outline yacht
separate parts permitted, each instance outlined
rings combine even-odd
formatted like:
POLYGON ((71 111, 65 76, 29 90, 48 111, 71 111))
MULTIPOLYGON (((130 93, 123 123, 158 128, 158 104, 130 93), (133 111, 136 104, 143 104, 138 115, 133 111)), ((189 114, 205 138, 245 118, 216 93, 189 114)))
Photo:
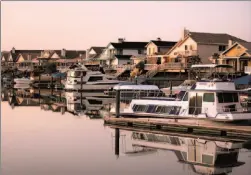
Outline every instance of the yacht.
MULTIPOLYGON (((240 97, 239 93, 243 93, 243 90, 240 91, 236 90, 234 82, 226 81, 215 80, 211 81, 199 81, 189 90, 181 92, 184 94, 179 96, 179 98, 149 98, 133 99, 128 107, 120 110, 120 115, 130 117, 143 117, 166 118, 197 118, 214 120, 219 121, 228 121, 247 120, 251 120, 251 111, 247 108, 241 106, 240 97)), ((115 113, 115 108, 111 108, 111 113, 115 113)))
POLYGON ((14 80, 15 84, 30 84, 31 82, 32 81, 28 78, 15 78, 14 80))
POLYGON ((74 68, 76 69, 69 70, 67 73, 67 78, 65 84, 65 89, 68 90, 79 90, 87 92, 100 92, 104 93, 105 90, 107 90, 117 84, 124 82, 125 81, 114 80, 113 77, 100 73, 102 72, 96 71, 90 71, 86 69, 80 68, 74 68))

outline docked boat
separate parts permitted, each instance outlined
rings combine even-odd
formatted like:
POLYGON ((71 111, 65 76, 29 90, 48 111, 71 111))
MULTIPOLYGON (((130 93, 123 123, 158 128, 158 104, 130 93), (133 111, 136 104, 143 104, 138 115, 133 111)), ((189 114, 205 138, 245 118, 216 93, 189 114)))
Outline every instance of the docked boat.
POLYGON ((90 71, 86 69, 80 68, 74 68, 76 69, 69 70, 67 73, 67 78, 65 84, 65 89, 68 90, 79 90, 87 92, 100 92, 104 93, 105 90, 107 90, 117 84, 125 82, 113 79, 113 77, 100 73, 102 72, 96 71, 90 71))
MULTIPOLYGON (((144 117, 167 118, 190 118, 194 119, 198 118, 214 120, 219 121, 228 121, 247 120, 251 120, 251 111, 247 108, 241 106, 240 97, 240 93, 244 92, 236 90, 234 82, 215 80, 212 81, 199 81, 189 90, 185 91, 182 95, 175 99, 165 98, 151 98, 133 99, 130 104, 129 107, 122 110, 120 110, 120 115, 130 117, 144 117)), ((111 113, 115 113, 115 108, 111 108, 111 113)))
POLYGON ((103 92, 107 95, 111 97, 116 97, 116 91, 119 90, 120 90, 120 95, 122 100, 130 100, 134 98, 149 97, 162 97, 166 95, 155 85, 145 85, 127 84, 120 84, 116 85, 107 91, 103 92))
POLYGON ((31 82, 32 81, 28 78, 15 78, 14 80, 15 84, 30 84, 31 82))
POLYGON ((181 90, 182 91, 185 91, 191 89, 192 85, 193 85, 197 82, 194 80, 185 80, 183 83, 178 86, 175 86, 171 88, 172 87, 164 88, 160 89, 167 95, 169 95, 171 92, 172 90, 172 94, 179 94, 181 90))

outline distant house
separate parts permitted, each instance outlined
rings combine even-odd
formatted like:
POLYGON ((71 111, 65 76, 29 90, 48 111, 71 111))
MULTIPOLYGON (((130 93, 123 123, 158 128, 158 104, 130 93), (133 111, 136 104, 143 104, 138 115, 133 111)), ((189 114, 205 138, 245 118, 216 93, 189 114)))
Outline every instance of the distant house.
POLYGON ((150 64, 154 64, 161 63, 161 55, 163 55, 169 51, 177 42, 169 41, 163 41, 159 38, 156 39, 158 40, 152 40, 145 46, 147 51, 147 63, 150 64))
POLYGON ((220 53, 226 50, 228 46, 228 41, 231 40, 237 42, 247 42, 244 40, 228 34, 214 33, 213 33, 191 32, 185 29, 184 30, 182 35, 182 39, 178 42, 177 42, 173 48, 166 53, 167 57, 168 56, 169 60, 164 60, 164 62, 172 61, 172 62, 186 57, 199 55, 200 58, 202 63, 210 63, 210 62, 209 58, 215 53, 220 53), (178 58, 180 59, 175 59, 178 58))
POLYGON ((219 57, 219 64, 228 64, 233 66, 237 72, 244 72, 249 70, 250 73, 251 71, 251 42, 235 42, 233 43, 230 39, 228 49, 221 53, 219 57))
POLYGON ((2 51, 1 54, 1 65, 4 66, 9 66, 7 65, 12 64, 12 60, 10 63, 9 58, 9 52, 7 51, 2 51))
MULTIPOLYGON (((111 65, 114 59, 118 58, 119 55, 133 56, 142 55, 146 55, 146 50, 145 46, 147 45, 147 42, 132 42, 124 41, 126 40, 120 38, 117 43, 112 42, 108 44, 109 45, 105 48, 100 57, 101 60, 104 60, 106 65, 111 65)), ((114 61, 117 63, 121 63, 123 62, 118 62, 114 61)))
POLYGON ((86 54, 86 59, 84 64, 87 65, 97 65, 95 66, 102 64, 102 61, 99 60, 100 56, 105 48, 106 47, 100 47, 94 46, 89 49, 87 49, 86 54))

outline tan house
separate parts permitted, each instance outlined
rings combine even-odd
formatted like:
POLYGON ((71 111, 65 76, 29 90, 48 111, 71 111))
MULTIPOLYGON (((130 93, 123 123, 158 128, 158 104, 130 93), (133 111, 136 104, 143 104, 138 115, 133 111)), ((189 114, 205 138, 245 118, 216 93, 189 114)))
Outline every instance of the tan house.
POLYGON ((100 47, 94 46, 89 49, 87 49, 86 54, 86 58, 84 62, 85 65, 88 66, 94 65, 98 65, 102 64, 102 60, 99 59, 101 54, 105 48, 106 47, 100 47))
POLYGON ((232 41, 229 41, 229 47, 225 51, 220 54, 219 59, 219 64, 228 64, 233 66, 237 72, 244 72, 251 73, 251 42, 237 42, 233 43, 232 41))
POLYGON ((197 55, 201 58, 201 62, 205 64, 211 63, 211 62, 209 58, 215 53, 220 53, 224 51, 228 48, 228 44, 229 40, 231 40, 235 42, 246 42, 246 41, 236 37, 228 34, 214 33, 213 33, 191 32, 185 29, 184 29, 181 40, 170 50, 168 51, 166 55, 168 56, 169 60, 162 60, 162 62, 166 62, 170 61, 174 62, 178 61, 182 61, 185 63, 187 62, 186 58, 197 55))

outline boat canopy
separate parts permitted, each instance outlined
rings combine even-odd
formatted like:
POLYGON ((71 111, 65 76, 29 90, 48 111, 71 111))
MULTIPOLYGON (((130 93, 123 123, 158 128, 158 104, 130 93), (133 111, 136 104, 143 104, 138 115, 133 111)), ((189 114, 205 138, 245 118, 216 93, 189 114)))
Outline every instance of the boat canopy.
POLYGON ((195 65, 192 65, 191 68, 233 68, 233 66, 225 64, 218 65, 216 64, 199 64, 195 65))
POLYGON ((113 89, 118 90, 159 90, 158 86, 154 85, 134 85, 136 84, 132 85, 128 85, 118 84, 119 85, 115 85, 113 88, 113 89))
POLYGON ((251 75, 246 75, 248 76, 245 76, 235 79, 234 82, 236 85, 247 85, 251 84, 251 75))

